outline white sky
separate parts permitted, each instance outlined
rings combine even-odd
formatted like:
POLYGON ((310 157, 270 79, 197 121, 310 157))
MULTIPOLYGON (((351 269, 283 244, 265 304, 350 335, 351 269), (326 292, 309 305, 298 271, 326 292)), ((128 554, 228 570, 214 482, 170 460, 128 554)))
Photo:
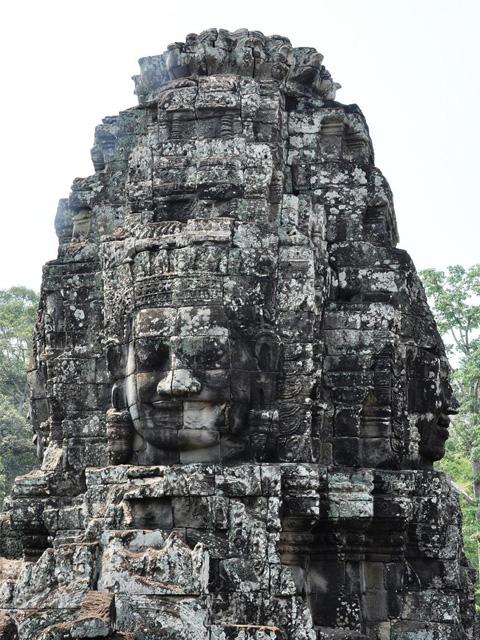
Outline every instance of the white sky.
POLYGON ((89 153, 95 127, 104 117, 136 104, 131 76, 138 73, 137 58, 162 53, 170 42, 183 41, 187 34, 213 27, 231 29, 243 28, 288 36, 294 46, 312 46, 325 55, 324 63, 342 88, 336 96, 343 103, 356 102, 362 108, 370 127, 376 153, 376 163, 393 187, 402 248, 407 248, 419 269, 459 263, 467 266, 480 261, 478 192, 479 182, 480 127, 476 123, 480 102, 480 2, 473 0, 299 0, 284 2, 267 0, 166 2, 161 0, 61 0, 5 0, 0 11, 0 61, 3 92, 0 103, 2 153, 0 157, 1 215, 0 288, 21 284, 39 289, 42 263, 55 258, 57 242, 53 226, 58 198, 67 197, 74 177, 93 174, 89 153))

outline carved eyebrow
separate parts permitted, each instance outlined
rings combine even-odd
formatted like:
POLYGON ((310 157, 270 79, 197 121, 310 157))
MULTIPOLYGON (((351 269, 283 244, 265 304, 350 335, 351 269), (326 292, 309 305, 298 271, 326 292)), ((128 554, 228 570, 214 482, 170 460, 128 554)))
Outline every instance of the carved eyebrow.
POLYGON ((213 338, 195 337, 195 342, 198 347, 199 348, 191 350, 182 348, 185 343, 188 347, 188 342, 184 343, 183 340, 176 344, 171 345, 171 349, 175 354, 188 360, 192 360, 201 361, 206 358, 210 358, 214 355, 216 355, 217 359, 221 359, 230 353, 230 340, 220 340, 213 338))

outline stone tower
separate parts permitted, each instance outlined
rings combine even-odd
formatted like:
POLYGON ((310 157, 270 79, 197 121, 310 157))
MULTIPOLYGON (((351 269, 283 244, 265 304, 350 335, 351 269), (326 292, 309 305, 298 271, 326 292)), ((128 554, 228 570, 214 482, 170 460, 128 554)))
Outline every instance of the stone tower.
POLYGON ((139 106, 103 120, 96 130, 92 157, 95 175, 75 180, 70 198, 60 202, 56 220, 59 256, 45 266, 30 376, 32 421, 42 468, 18 479, 2 521, 0 624, 5 639, 69 640, 75 638, 218 640, 282 639, 465 640, 473 635, 473 573, 463 553, 458 499, 432 463, 444 455, 450 415, 456 411, 445 352, 409 254, 395 248, 398 237, 391 191, 375 164, 368 128, 359 107, 335 102, 336 86, 314 48, 293 48, 287 38, 246 31, 210 30, 170 46, 165 54, 140 60, 141 75, 134 77, 139 106))

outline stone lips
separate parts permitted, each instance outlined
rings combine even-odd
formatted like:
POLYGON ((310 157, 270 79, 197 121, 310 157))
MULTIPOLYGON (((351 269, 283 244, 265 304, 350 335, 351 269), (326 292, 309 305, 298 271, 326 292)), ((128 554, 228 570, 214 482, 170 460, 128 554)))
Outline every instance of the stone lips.
POLYGON ((398 238, 391 190, 375 164, 368 128, 359 107, 334 102, 334 85, 314 49, 292 49, 287 39, 244 30, 234 33, 212 30, 171 46, 164 56, 142 59, 137 88, 139 106, 103 120, 96 130, 92 157, 95 175, 75 181, 69 199, 60 202, 56 220, 60 255, 45 267, 30 377, 32 421, 43 468, 18 479, 0 522, 1 631, 6 638, 180 638, 200 640, 253 638, 319 639, 353 637, 381 640, 432 639, 466 640, 473 635, 473 572, 463 552, 458 501, 443 474, 431 470, 443 453, 449 418, 457 406, 448 382, 448 360, 409 255, 395 248, 398 238))

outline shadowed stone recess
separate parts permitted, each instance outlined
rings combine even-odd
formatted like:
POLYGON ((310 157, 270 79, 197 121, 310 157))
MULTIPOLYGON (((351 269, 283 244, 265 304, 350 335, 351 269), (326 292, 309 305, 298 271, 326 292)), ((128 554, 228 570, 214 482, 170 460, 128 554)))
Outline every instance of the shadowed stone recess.
POLYGON ((169 46, 163 55, 140 59, 141 74, 134 78, 139 105, 104 120, 95 130, 92 176, 75 180, 69 198, 60 201, 55 223, 59 244, 58 257, 45 265, 30 373, 31 417, 42 469, 18 478, 0 521, 0 633, 7 640, 69 640, 75 638, 215 640, 466 640, 473 637, 473 570, 464 556, 457 496, 432 463, 444 456, 449 420, 459 407, 451 389, 445 351, 411 259, 399 248, 392 194, 374 159, 368 128, 359 107, 335 102, 336 85, 313 48, 293 48, 287 38, 246 31, 211 30, 169 46))

